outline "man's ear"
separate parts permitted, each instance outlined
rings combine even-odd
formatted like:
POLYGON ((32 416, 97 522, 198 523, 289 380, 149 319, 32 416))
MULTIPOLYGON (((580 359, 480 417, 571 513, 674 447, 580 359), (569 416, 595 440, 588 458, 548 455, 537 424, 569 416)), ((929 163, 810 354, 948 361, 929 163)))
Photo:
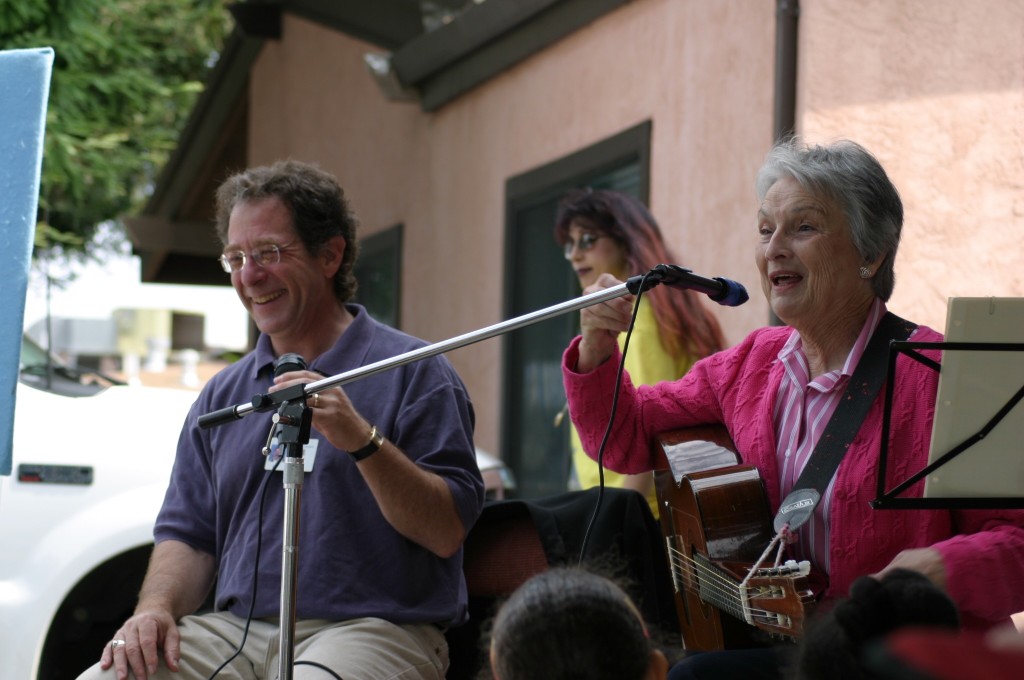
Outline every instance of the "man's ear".
POLYGON ((347 247, 347 244, 343 236, 338 235, 330 238, 321 248, 319 258, 323 263, 324 273, 327 278, 333 278, 337 272, 341 265, 343 257, 347 247))
POLYGON ((657 649, 652 649, 649 654, 649 662, 645 680, 666 680, 669 667, 667 659, 663 653, 657 649))

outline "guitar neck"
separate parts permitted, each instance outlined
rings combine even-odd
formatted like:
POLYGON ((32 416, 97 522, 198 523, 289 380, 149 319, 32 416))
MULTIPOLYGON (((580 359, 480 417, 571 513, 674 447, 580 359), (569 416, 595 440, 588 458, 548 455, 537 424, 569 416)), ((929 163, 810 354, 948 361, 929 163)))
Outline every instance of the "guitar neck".
POLYGON ((743 590, 736 579, 724 569, 714 564, 704 555, 697 553, 693 556, 696 572, 701 575, 698 579, 698 594, 701 600, 741 620, 747 620, 745 612, 748 608, 743 597, 743 590))

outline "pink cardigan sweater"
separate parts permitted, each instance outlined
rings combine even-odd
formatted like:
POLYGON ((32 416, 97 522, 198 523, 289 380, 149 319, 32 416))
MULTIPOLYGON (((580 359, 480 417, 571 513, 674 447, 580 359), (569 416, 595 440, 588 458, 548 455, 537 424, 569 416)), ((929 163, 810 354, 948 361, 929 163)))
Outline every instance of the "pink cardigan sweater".
MULTIPOLYGON (((825 598, 844 596, 855 578, 881 570, 902 549, 934 546, 943 557, 949 593, 959 607, 966 628, 984 628, 1006 621, 1011 614, 1024 610, 1024 510, 874 510, 869 504, 876 492, 884 397, 879 395, 838 470, 831 511, 830 582, 825 598)), ((772 413, 783 371, 776 357, 793 330, 787 326, 758 329, 738 345, 696 363, 689 373, 679 380, 634 388, 627 376, 623 380, 615 422, 604 456, 605 466, 620 473, 635 473, 652 470, 655 464, 651 444, 657 434, 689 425, 721 423, 726 426, 744 462, 758 466, 773 513, 780 507, 780 491, 772 413)), ((886 490, 927 465, 938 373, 902 355, 897 362, 897 387, 894 391, 886 490)), ((571 414, 588 454, 594 458, 607 425, 619 353, 588 374, 575 373, 580 337, 575 338, 563 356, 563 376, 571 414)), ((922 326, 912 339, 916 342, 939 342, 943 335, 922 326)), ((923 481, 908 489, 901 497, 921 497, 923 481)))

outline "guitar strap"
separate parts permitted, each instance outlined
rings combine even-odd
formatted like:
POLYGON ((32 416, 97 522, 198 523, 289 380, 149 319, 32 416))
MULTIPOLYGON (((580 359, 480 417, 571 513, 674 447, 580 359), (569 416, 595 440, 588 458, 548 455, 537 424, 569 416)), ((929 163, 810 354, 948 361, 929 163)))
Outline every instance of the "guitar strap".
POLYGON ((839 404, 834 412, 809 459, 793 487, 794 490, 813 488, 823 496, 843 457, 859 430, 874 400, 885 381, 889 346, 891 341, 905 341, 917 326, 888 311, 880 321, 852 375, 839 404))

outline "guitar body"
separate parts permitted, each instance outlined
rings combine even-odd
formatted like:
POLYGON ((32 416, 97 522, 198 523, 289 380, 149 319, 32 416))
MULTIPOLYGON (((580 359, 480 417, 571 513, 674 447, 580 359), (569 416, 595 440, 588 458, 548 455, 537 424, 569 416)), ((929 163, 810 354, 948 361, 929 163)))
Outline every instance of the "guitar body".
POLYGON ((762 631, 785 637, 795 637, 803 627, 804 611, 813 599, 803 576, 766 574, 750 579, 740 598, 740 586, 752 564, 758 561, 774 536, 766 494, 758 471, 753 466, 739 465, 730 437, 721 426, 686 428, 661 435, 656 446, 661 462, 654 474, 662 528, 668 552, 684 649, 709 651, 762 646, 768 637, 762 631))

